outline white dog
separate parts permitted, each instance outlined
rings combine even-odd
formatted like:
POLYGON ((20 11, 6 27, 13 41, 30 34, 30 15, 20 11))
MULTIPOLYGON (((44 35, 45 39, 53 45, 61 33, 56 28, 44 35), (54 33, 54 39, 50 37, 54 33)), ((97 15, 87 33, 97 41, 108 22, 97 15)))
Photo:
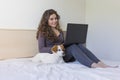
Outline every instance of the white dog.
POLYGON ((48 53, 39 53, 35 55, 32 59, 33 62, 48 63, 64 63, 63 57, 64 55, 64 50, 65 50, 63 45, 55 45, 51 48, 52 54, 48 53))

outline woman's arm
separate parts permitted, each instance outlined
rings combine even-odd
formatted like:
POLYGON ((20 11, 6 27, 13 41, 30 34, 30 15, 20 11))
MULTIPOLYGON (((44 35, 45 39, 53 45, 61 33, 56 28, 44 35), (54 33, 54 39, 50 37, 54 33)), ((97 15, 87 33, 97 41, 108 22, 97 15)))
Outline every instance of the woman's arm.
POLYGON ((45 38, 43 36, 39 35, 38 40, 38 42, 39 52, 46 52, 51 53, 51 47, 46 47, 46 45, 45 38))

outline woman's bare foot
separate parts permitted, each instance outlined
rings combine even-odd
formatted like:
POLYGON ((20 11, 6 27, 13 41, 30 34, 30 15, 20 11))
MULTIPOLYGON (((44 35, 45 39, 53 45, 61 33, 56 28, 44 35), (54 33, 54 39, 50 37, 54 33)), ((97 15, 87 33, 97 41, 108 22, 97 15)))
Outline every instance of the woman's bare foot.
POLYGON ((119 66, 110 66, 100 61, 101 62, 96 63, 100 66, 102 67, 100 68, 117 68, 119 66))
POLYGON ((100 68, 100 64, 99 66, 97 63, 92 63, 91 68, 100 68))
POLYGON ((97 62, 99 63, 92 63, 91 68, 118 68, 120 66, 112 66, 106 65, 106 64, 102 62, 97 62))

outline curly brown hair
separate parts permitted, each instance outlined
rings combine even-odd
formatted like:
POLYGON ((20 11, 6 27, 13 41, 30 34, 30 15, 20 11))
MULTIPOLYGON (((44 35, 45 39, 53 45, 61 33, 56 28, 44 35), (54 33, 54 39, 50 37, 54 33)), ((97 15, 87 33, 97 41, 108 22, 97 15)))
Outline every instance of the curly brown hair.
POLYGON ((55 14, 58 20, 58 23, 56 27, 55 27, 58 31, 62 32, 62 29, 60 28, 59 21, 60 17, 56 11, 52 9, 49 9, 45 11, 42 16, 40 23, 38 27, 36 39, 37 37, 37 40, 40 34, 44 36, 45 38, 53 42, 53 41, 57 41, 58 38, 57 37, 51 28, 48 24, 48 20, 51 15, 54 14, 55 14))

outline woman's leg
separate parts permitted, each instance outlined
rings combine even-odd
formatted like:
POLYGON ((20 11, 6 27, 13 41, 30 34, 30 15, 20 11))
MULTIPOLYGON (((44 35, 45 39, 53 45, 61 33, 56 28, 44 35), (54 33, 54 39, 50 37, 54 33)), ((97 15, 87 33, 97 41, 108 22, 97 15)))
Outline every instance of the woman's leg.
POLYGON ((66 47, 65 49, 65 56, 63 56, 64 61, 67 62, 71 62, 75 61, 75 59, 71 53, 66 47))
POLYGON ((97 58, 91 51, 86 48, 81 44, 78 44, 79 48, 92 60, 95 62, 97 63, 95 63, 90 66, 94 68, 99 67, 103 68, 112 67, 119 67, 117 66, 110 66, 104 63, 97 58))
POLYGON ((86 48, 81 44, 78 44, 79 48, 92 60, 97 63, 101 61, 91 52, 91 51, 86 48))
POLYGON ((66 48, 67 53, 72 54, 73 57, 81 63, 86 66, 91 67, 92 63, 94 63, 94 61, 92 61, 80 48, 76 45, 74 44, 66 48))

